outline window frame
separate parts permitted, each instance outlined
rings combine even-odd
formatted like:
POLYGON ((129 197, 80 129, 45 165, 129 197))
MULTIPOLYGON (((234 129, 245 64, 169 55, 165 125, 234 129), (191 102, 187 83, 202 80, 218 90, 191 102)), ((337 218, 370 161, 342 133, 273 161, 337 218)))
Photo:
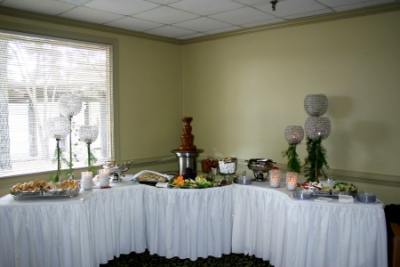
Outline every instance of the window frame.
MULTIPOLYGON (((111 72, 111 82, 112 90, 111 101, 113 101, 109 107, 111 106, 110 129, 110 138, 112 143, 111 148, 111 159, 119 159, 119 139, 114 137, 119 135, 119 117, 117 105, 115 103, 119 103, 118 82, 118 40, 113 38, 109 38, 102 36, 82 34, 83 33, 58 30, 55 32, 46 28, 23 25, 23 32, 18 24, 12 24, 11 29, 8 24, 3 24, 0 28, 1 31, 16 34, 28 35, 45 38, 56 39, 69 40, 73 42, 80 42, 91 43, 110 46, 110 56, 111 60, 110 64, 111 72)), ((52 172, 55 170, 48 170, 32 173, 23 173, 19 174, 17 173, 8 175, 0 176, 0 179, 35 174, 52 172)), ((95 162, 94 166, 102 165, 102 162, 95 162)), ((73 170, 80 169, 83 167, 72 168, 75 169, 73 170)))

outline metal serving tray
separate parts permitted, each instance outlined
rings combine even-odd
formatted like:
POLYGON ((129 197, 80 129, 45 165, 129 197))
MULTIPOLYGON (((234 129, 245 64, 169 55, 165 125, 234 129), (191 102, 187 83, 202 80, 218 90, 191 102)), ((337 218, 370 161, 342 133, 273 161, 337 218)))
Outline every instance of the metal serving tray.
POLYGON ((15 192, 10 189, 10 194, 14 196, 15 199, 22 198, 42 198, 63 197, 74 197, 79 194, 80 189, 79 185, 75 190, 59 189, 49 190, 47 191, 42 189, 38 192, 19 191, 15 192))

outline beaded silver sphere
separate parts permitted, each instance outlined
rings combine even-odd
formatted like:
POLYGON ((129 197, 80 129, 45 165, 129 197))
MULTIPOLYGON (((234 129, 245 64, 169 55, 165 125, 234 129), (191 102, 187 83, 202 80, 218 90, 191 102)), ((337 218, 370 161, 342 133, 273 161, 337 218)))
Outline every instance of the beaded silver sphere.
POLYGON ((304 136, 304 131, 302 127, 303 126, 299 126, 295 125, 297 126, 287 126, 287 128, 285 130, 285 138, 289 144, 293 144, 294 145, 298 144, 303 140, 304 136))
POLYGON ((305 97, 304 102, 304 107, 306 112, 309 116, 316 117, 321 116, 325 114, 328 108, 328 100, 326 95, 322 94, 310 94, 305 97))
POLYGON ((97 139, 98 135, 98 130, 97 126, 96 126, 82 125, 79 130, 79 134, 80 140, 88 144, 90 144, 94 142, 97 139))
POLYGON ((313 140, 316 140, 320 138, 325 139, 330 135, 331 129, 331 123, 329 118, 327 117, 308 117, 305 123, 305 131, 308 137, 313 140))
POLYGON ((60 114, 61 114, 67 117, 72 117, 78 114, 81 110, 82 106, 82 102, 80 96, 73 94, 65 94, 61 95, 58 102, 59 110, 60 114))
POLYGON ((47 131, 49 136, 56 139, 56 140, 60 140, 66 137, 70 132, 70 121, 66 118, 63 116, 59 116, 61 117, 57 117, 49 118, 47 121, 47 131))

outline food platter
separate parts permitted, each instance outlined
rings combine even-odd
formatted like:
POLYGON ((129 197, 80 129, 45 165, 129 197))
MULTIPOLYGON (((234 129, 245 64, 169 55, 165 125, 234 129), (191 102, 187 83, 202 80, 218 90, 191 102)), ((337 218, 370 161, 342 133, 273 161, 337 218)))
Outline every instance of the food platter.
POLYGON ((351 192, 347 191, 339 191, 339 192, 331 190, 327 191, 321 191, 317 190, 310 194, 313 196, 320 196, 327 197, 328 196, 333 197, 339 197, 339 195, 349 195, 353 196, 355 195, 351 192))
POLYGON ((168 184, 168 188, 172 188, 191 189, 203 189, 207 188, 214 187, 214 183, 210 181, 207 181, 205 177, 201 176, 196 176, 195 180, 191 179, 184 179, 183 176, 177 176, 169 181, 168 184))
POLYGON ((80 188, 81 187, 77 187, 75 190, 59 189, 52 190, 46 191, 42 189, 37 192, 29 192, 25 191, 13 192, 10 188, 10 194, 14 196, 14 198, 46 198, 67 197, 73 197, 79 194, 80 188))
POLYGON ((173 175, 152 171, 146 170, 144 170, 134 175, 132 180, 137 180, 139 183, 148 185, 153 186, 157 186, 155 185, 159 182, 166 182, 173 177, 173 175))
POLYGON ((347 195, 352 196, 354 197, 357 193, 357 187, 352 184, 342 183, 338 183, 332 187, 330 186, 323 186, 319 183, 308 183, 304 182, 300 184, 300 187, 305 189, 309 191, 311 195, 311 196, 320 197, 339 197, 339 195, 347 195))
POLYGON ((39 181, 37 178, 35 181, 31 181, 23 183, 24 184, 19 183, 10 188, 10 194, 14 196, 15 199, 24 198, 45 198, 68 197, 73 197, 79 194, 80 190, 80 182, 72 179, 61 182, 55 183, 51 181, 49 182, 43 180, 39 181))
POLYGON ((213 187, 213 185, 211 186, 206 186, 208 187, 196 185, 195 184, 193 185, 186 185, 180 186, 174 185, 170 183, 168 183, 168 188, 183 189, 204 189, 208 188, 213 187))

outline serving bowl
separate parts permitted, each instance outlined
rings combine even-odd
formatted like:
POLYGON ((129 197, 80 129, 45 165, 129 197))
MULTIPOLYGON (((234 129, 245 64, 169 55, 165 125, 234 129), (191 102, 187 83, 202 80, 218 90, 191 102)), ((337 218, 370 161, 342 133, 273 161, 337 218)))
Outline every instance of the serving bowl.
POLYGON ((328 186, 332 188, 334 187, 336 183, 335 179, 326 178, 328 179, 324 180, 321 180, 321 183, 323 187, 324 187, 328 186))

